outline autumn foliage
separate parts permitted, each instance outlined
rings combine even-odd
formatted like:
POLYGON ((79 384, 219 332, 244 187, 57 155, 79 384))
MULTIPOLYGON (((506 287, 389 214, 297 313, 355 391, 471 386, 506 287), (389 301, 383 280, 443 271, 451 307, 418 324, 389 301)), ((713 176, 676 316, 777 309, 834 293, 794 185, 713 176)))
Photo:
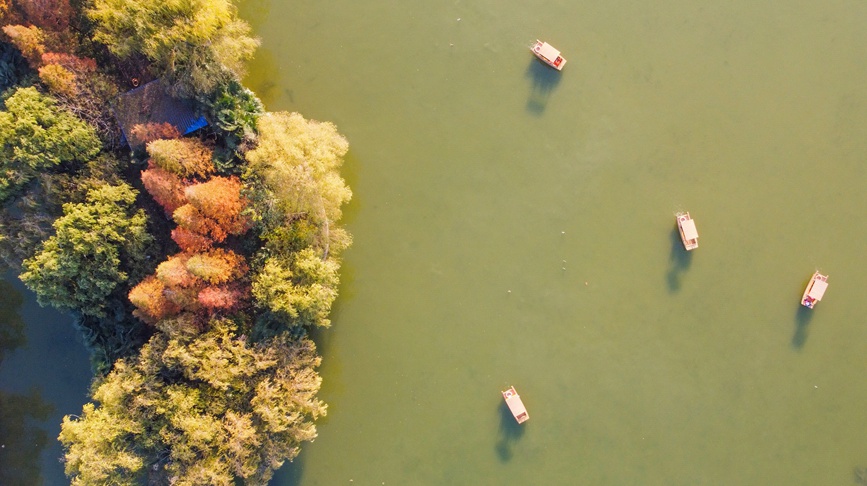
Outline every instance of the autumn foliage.
POLYGON ((194 206, 188 203, 175 210, 172 217, 179 227, 183 228, 192 232, 209 238, 216 242, 223 242, 229 233, 214 220, 204 215, 194 206))
POLYGON ((139 146, 160 139, 175 139, 181 137, 181 134, 177 128, 168 122, 156 123, 137 124, 133 126, 128 135, 129 141, 131 146, 139 146))
POLYGON ((211 284, 220 284, 235 280, 245 275, 248 269, 244 257, 231 251, 217 248, 204 253, 199 253, 190 257, 186 264, 187 270, 193 275, 211 284))
POLYGON ((172 230, 171 237, 174 242, 185 252, 198 252, 205 251, 211 248, 214 242, 212 239, 192 231, 186 228, 179 227, 172 230))
POLYGON ((40 66, 42 60, 42 56, 46 49, 45 44, 45 36, 42 30, 35 26, 11 25, 7 25, 2 28, 4 33, 8 36, 13 45, 17 47, 30 66, 35 68, 40 66))
POLYGON ((239 286, 233 285, 221 285, 219 286, 208 286, 201 290, 198 295, 198 300, 201 305, 209 309, 217 309, 227 311, 237 310, 242 304, 246 293, 239 286))
POLYGON ((214 172, 214 165, 212 159, 213 154, 211 149, 198 139, 192 138, 182 138, 178 139, 160 139, 151 141, 147 145, 147 151, 153 164, 184 179, 195 177, 204 177, 214 172))
POLYGON ((62 31, 67 29, 69 25, 69 19, 72 14, 72 10, 69 0, 17 0, 17 4, 21 7, 28 21, 41 28, 56 31, 62 31))
MULTIPOLYGON (((155 274, 145 279, 130 291, 129 296, 130 301, 137 308, 136 316, 145 321, 160 327, 159 321, 175 317, 184 312, 189 314, 185 319, 198 316, 203 318, 208 314, 219 311, 236 311, 245 303, 249 291, 240 281, 247 273, 248 267, 243 256, 224 249, 213 249, 199 253, 181 253, 170 257, 157 267, 155 274)), ((175 323, 165 323, 171 327, 180 326, 188 330, 197 327, 187 321, 175 323)))
POLYGON ((206 182, 192 185, 187 187, 184 192, 186 199, 204 216, 214 221, 228 234, 239 235, 244 233, 248 228, 248 223, 242 212, 246 205, 246 202, 241 195, 241 183, 236 177, 214 177, 206 182))
POLYGON ((184 193, 184 189, 182 181, 175 175, 159 167, 149 164, 149 168, 142 172, 141 176, 143 184, 148 192, 159 205, 169 214, 173 213, 180 207, 187 203, 184 193))
POLYGON ((136 315, 146 321, 155 321, 177 313, 181 310, 177 305, 167 298, 165 293, 166 287, 164 283, 154 276, 149 276, 138 285, 131 290, 129 294, 129 300, 137 307, 136 315))

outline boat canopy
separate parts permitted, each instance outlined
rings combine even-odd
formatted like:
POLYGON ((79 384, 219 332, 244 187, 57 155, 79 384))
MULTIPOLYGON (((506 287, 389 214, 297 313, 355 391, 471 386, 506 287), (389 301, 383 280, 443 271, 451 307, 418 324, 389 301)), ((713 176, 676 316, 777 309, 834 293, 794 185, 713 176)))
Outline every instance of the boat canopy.
POLYGON ((824 281, 816 279, 813 284, 808 294, 808 296, 816 300, 821 300, 827 288, 828 283, 824 281))
POLYGON ((513 415, 517 418, 521 415, 527 413, 526 409, 518 395, 511 395, 506 401, 509 408, 513 415))
POLYGON ((553 62, 560 56, 560 51, 556 49, 552 46, 545 42, 543 42, 540 48, 536 52, 544 57, 549 60, 553 62))
POLYGON ((699 237, 694 221, 692 219, 681 221, 681 225, 683 232, 684 236, 687 240, 691 240, 696 239, 699 237))

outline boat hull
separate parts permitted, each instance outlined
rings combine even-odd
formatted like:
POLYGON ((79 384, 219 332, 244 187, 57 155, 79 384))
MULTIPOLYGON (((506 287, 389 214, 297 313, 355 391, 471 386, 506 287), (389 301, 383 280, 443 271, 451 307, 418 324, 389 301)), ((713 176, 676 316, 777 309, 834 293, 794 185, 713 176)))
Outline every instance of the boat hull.
POLYGON ((561 72, 567 61, 561 56, 559 51, 558 51, 548 44, 537 39, 536 43, 530 49, 533 54, 540 60, 549 66, 561 72))
POLYGON ((690 251, 698 248, 698 234, 695 228, 695 224, 688 211, 685 213, 676 213, 676 219, 679 232, 684 246, 687 251, 690 251))
POLYGON ((818 271, 814 273, 806 287, 801 300, 801 305, 810 309, 814 308, 815 304, 821 300, 827 287, 827 282, 828 276, 820 274, 818 271))
POLYGON ((525 422, 530 418, 525 407, 515 389, 513 385, 507 390, 503 391, 502 394, 506 403, 514 417, 520 425, 525 422))

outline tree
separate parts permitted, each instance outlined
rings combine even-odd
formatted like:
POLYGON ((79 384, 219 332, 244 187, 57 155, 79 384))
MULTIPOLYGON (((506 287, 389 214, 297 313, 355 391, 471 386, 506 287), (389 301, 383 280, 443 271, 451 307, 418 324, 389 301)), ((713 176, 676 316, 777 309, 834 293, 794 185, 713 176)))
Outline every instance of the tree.
POLYGON ((259 138, 257 148, 247 153, 249 168, 244 177, 249 178, 261 177, 267 189, 274 194, 284 215, 289 218, 303 214, 320 224, 339 221, 341 214, 341 206, 350 200, 351 192, 337 171, 342 164, 342 158, 348 150, 348 143, 338 132, 332 123, 306 120, 298 113, 266 113, 258 119, 259 138))
POLYGON ((156 273, 157 278, 166 285, 173 288, 189 288, 201 285, 201 281, 187 269, 187 265, 190 255, 182 253, 177 255, 172 256, 157 266, 156 273))
POLYGON ((243 305, 245 296, 250 294, 237 286, 239 285, 230 285, 208 286, 201 290, 198 295, 198 301, 204 308, 213 311, 221 310, 229 312, 237 310, 243 305))
POLYGON ((207 176, 214 172, 213 151, 200 140, 195 138, 179 138, 177 139, 169 139, 155 140, 148 143, 146 149, 152 163, 161 168, 176 175, 182 179, 199 178, 207 176))
POLYGON ((140 54, 152 61, 156 75, 167 79, 174 94, 190 98, 197 94, 213 92, 217 86, 242 77, 245 63, 250 59, 259 41, 251 37, 249 25, 237 18, 235 9, 230 0, 176 1, 166 2, 141 2, 133 0, 95 0, 86 13, 95 23, 94 39, 106 45, 113 54, 125 59, 140 54))
POLYGON ((54 223, 56 234, 44 242, 39 252, 23 262, 24 271, 19 277, 36 295, 40 305, 51 305, 60 309, 77 311, 83 314, 99 317, 106 315, 105 307, 108 297, 126 282, 132 273, 134 279, 144 273, 147 248, 153 240, 146 230, 146 217, 143 211, 134 208, 136 192, 127 185, 105 186, 89 192, 85 203, 63 205, 64 215, 54 223))
POLYGON ((184 194, 187 200, 193 206, 204 216, 214 221, 228 234, 239 235, 244 233, 248 227, 248 221, 241 213, 246 207, 247 202, 241 195, 241 182, 235 177, 224 177, 216 176, 203 183, 195 184, 185 187, 184 194))
POLYGON ((0 210, 0 258, 11 268, 20 269, 23 260, 32 257, 43 242, 54 233, 52 223, 63 214, 63 204, 71 202, 84 202, 89 191, 107 184, 116 185, 122 182, 118 174, 120 162, 109 153, 102 153, 81 166, 74 172, 43 172, 35 176, 33 180, 19 191, 17 197, 11 198, 0 210))
POLYGON ((217 248, 204 253, 195 254, 188 259, 186 263, 186 267, 189 272, 199 278, 211 284, 222 284, 239 278, 246 274, 248 270, 245 260, 242 256, 231 251, 217 248))
POLYGON ((118 93, 118 88, 107 75, 97 71, 96 63, 93 59, 81 57, 66 53, 46 52, 42 57, 42 66, 39 70, 40 78, 64 109, 82 119, 94 128, 104 142, 110 147, 116 147, 120 139, 120 131, 110 107, 112 101, 118 93))
POLYGON ((181 134, 177 127, 167 122, 158 123, 150 122, 151 123, 135 124, 130 131, 130 145, 134 146, 145 145, 153 141, 161 139, 173 139, 180 138, 181 134))
POLYGON ((75 74, 58 64, 46 64, 39 68, 39 77, 52 93, 72 97, 76 94, 75 83, 76 79, 75 74))
POLYGON ((40 172, 55 169, 65 164, 80 165, 95 157, 100 149, 100 143, 93 129, 67 112, 58 108, 55 99, 41 94, 34 88, 20 88, 4 102, 7 110, 0 112, 0 202, 5 201, 40 172))
POLYGON ((175 210, 172 216, 178 226, 203 236, 207 237, 215 242, 223 242, 228 235, 227 230, 221 226, 218 222, 202 214, 194 205, 188 203, 175 210))
POLYGON ((72 15, 72 10, 69 0, 18 0, 18 3, 26 15, 27 19, 37 26, 55 31, 62 31, 68 28, 70 19, 72 15))
POLYGON ((258 119, 264 112, 264 106, 252 91, 244 87, 238 81, 234 80, 227 84, 221 85, 213 96, 200 99, 208 108, 209 118, 218 129, 226 133, 227 143, 234 149, 241 145, 246 141, 250 141, 256 138, 256 124, 258 119))
POLYGON ((27 60, 32 68, 37 68, 41 65, 42 55, 45 51, 45 36, 42 30, 35 26, 11 25, 7 25, 2 27, 4 32, 27 60))
POLYGON ((310 247, 294 254, 291 260, 280 258, 268 258, 263 267, 252 279, 252 293, 258 306, 289 325, 329 327, 330 323, 328 316, 331 306, 337 295, 337 285, 339 284, 338 263, 332 259, 323 260, 317 252, 310 247))
POLYGON ((172 241, 173 239, 183 252, 200 252, 208 250, 213 246, 213 240, 209 238, 182 227, 179 227, 172 230, 171 235, 172 241))
POLYGON ((326 414, 326 405, 315 397, 322 381, 314 369, 320 364, 313 342, 307 339, 292 341, 285 334, 254 345, 237 335, 236 327, 230 321, 219 319, 210 323, 210 330, 196 337, 170 339, 160 333, 143 347, 138 358, 119 361, 112 372, 94 389, 93 398, 100 405, 86 404, 80 417, 64 417, 60 438, 65 448, 66 471, 73 479, 72 484, 134 484, 148 470, 152 480, 158 476, 164 484, 231 485, 236 477, 252 485, 264 485, 285 460, 298 455, 300 443, 317 437, 313 420, 326 414))
POLYGON ((128 297, 130 301, 137 309, 135 315, 141 319, 152 323, 169 316, 177 314, 181 310, 179 306, 167 298, 165 294, 166 288, 165 284, 154 276, 149 276, 129 291, 128 297))
POLYGON ((184 193, 184 187, 182 182, 178 176, 152 164, 150 162, 148 168, 141 173, 142 182, 145 188, 153 198, 168 214, 172 214, 176 210, 187 203, 184 193))

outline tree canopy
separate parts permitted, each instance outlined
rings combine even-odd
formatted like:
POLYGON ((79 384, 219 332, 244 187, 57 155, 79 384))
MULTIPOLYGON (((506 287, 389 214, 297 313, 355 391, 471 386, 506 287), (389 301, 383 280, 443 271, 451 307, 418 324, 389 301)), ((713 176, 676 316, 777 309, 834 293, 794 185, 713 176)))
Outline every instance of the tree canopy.
POLYGON ((350 200, 352 193, 340 176, 339 169, 348 150, 348 143, 332 123, 307 120, 297 113, 278 112, 264 114, 258 120, 258 146, 246 154, 248 162, 247 179, 261 177, 268 191, 273 195, 284 218, 291 218, 305 215, 320 224, 338 221, 341 216, 341 206, 350 200))
POLYGON ((155 2, 143 2, 136 0, 94 0, 86 15, 95 22, 94 39, 106 45, 111 52, 122 58, 143 55, 151 61, 158 75, 166 77, 174 94, 191 98, 198 94, 210 93, 230 80, 242 77, 245 62, 251 58, 260 41, 250 36, 250 27, 236 16, 236 9, 230 0, 171 0, 155 2))
POLYGON ((136 192, 127 184, 113 186, 105 185, 88 193, 86 202, 63 205, 64 215, 54 222, 56 234, 44 242, 39 252, 25 261, 20 279, 36 293, 39 303, 98 317, 105 315, 106 300, 118 286, 127 281, 131 272, 138 274, 142 272, 148 246, 153 240, 146 230, 146 216, 142 210, 136 210, 134 205, 136 192))
POLYGON ((0 202, 5 201, 40 172, 66 164, 81 164, 96 156, 100 150, 100 142, 93 128, 57 106, 53 98, 41 94, 34 88, 18 88, 5 102, 6 111, 0 111, 0 202))
POLYGON ((143 347, 138 358, 119 361, 112 372, 94 389, 93 397, 99 404, 86 404, 80 417, 65 416, 59 438, 66 449, 66 470, 75 485, 98 484, 135 484, 146 474, 163 478, 157 482, 181 485, 232 485, 236 476, 250 485, 265 485, 282 462, 298 455, 300 442, 315 439, 316 431, 312 421, 326 413, 326 405, 315 397, 322 381, 315 369, 321 362, 310 339, 289 340, 286 334, 251 346, 243 336, 237 336, 235 324, 222 318, 211 323, 209 331, 190 340, 171 339, 160 333, 143 347))

